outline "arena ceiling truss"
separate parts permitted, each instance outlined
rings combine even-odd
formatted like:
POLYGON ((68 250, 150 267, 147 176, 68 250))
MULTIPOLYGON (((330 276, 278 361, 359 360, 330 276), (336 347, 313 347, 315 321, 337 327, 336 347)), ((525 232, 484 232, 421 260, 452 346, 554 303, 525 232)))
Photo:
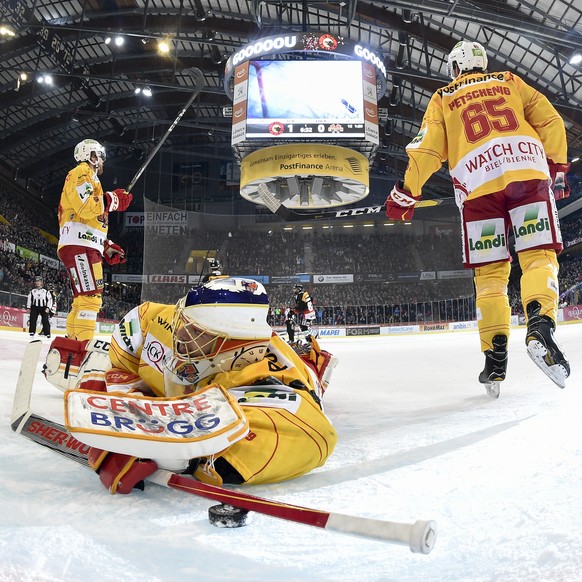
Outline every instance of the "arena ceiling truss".
MULTIPOLYGON (((232 162, 230 101, 223 86, 225 60, 240 47, 258 38, 290 31, 328 31, 374 47, 383 54, 387 73, 387 89, 379 100, 380 144, 372 164, 371 177, 392 181, 402 174, 406 160, 404 147, 416 133, 431 93, 446 82, 445 65, 448 52, 461 39, 477 40, 487 48, 491 70, 513 70, 550 99, 566 121, 570 158, 582 154, 582 109, 581 64, 571 60, 582 47, 582 4, 577 0, 431 0, 401 1, 345 0, 337 1, 239 0, 1 0, 0 23, 4 31, 0 39, 0 174, 48 205, 56 204, 64 176, 72 164, 71 152, 78 141, 90 136, 106 144, 109 157, 139 166, 140 162, 167 130, 193 91, 188 71, 197 67, 205 74, 205 87, 166 141, 161 151, 199 155, 232 162), (159 42, 166 41, 170 52, 160 55, 159 42)), ((446 171, 432 179, 427 188, 433 196, 451 195, 446 171)))

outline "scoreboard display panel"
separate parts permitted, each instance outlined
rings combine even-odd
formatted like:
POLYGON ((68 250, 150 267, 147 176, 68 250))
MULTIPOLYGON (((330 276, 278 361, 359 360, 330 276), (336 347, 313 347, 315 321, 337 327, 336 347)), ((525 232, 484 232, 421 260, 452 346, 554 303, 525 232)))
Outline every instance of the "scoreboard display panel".
POLYGON ((365 138, 363 63, 359 61, 301 60, 260 60, 248 62, 248 78, 246 94, 246 124, 245 139, 249 141, 255 139, 280 139, 284 141, 296 138, 320 140, 327 138, 365 138))

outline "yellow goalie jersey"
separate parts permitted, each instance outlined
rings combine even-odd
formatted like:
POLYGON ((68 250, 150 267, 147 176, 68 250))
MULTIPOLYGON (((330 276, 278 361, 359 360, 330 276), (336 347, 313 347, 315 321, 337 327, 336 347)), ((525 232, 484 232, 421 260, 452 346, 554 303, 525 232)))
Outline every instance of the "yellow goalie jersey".
POLYGON ((120 322, 113 335, 110 348, 110 356, 113 367, 136 375, 134 383, 130 383, 127 388, 143 389, 145 384, 156 396, 177 396, 215 382, 230 391, 241 406, 249 422, 250 431, 247 437, 235 443, 221 455, 240 473, 246 483, 254 484, 276 482, 297 477, 323 465, 332 452, 337 441, 336 432, 322 410, 320 398, 321 392, 316 372, 322 351, 314 339, 310 359, 314 366, 308 365, 282 340, 275 333, 271 339, 267 354, 262 361, 248 365, 242 370, 221 373, 205 378, 195 386, 177 385, 164 376, 165 362, 172 358, 172 321, 174 306, 146 302, 130 311, 120 322))
POLYGON ((83 162, 70 171, 67 175, 61 196, 58 214, 60 232, 58 248, 72 245, 93 248, 102 253, 104 242, 107 237, 108 227, 108 220, 104 205, 102 186, 96 173, 87 163, 83 162))
POLYGON ((473 198, 503 190, 512 182, 550 179, 546 157, 556 163, 567 163, 567 144, 563 120, 547 98, 511 72, 493 73, 465 73, 446 86, 436 91, 429 102, 419 133, 406 148, 410 159, 404 178, 404 188, 417 197, 426 181, 447 160, 457 199, 473 198))

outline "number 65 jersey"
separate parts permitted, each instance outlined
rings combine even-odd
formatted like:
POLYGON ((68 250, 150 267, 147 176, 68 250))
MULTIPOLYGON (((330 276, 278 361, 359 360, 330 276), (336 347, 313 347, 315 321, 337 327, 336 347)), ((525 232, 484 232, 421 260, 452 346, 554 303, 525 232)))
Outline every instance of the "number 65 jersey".
POLYGON ((476 72, 462 74, 449 84, 434 93, 428 105, 419 133, 406 148, 410 160, 404 177, 405 189, 418 197, 425 182, 447 160, 458 202, 503 190, 512 182, 549 179, 548 158, 557 163, 567 163, 567 143, 563 120, 547 98, 511 72, 486 73, 476 72))

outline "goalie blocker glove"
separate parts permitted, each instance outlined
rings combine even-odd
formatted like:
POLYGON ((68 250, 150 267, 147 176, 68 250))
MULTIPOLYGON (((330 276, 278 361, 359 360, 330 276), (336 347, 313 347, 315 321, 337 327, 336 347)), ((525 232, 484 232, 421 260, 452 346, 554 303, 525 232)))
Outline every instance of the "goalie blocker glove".
POLYGON ((548 159, 548 164, 550 173, 551 185, 555 200, 560 200, 569 197, 571 191, 566 176, 570 168, 570 163, 562 164, 556 163, 548 159))
POLYGON ((133 456, 105 451, 94 447, 90 447, 88 455, 89 466, 98 474, 100 479, 103 484, 111 493, 128 494, 135 488, 142 490, 144 489, 144 480, 158 469, 157 463, 152 460, 139 459, 133 456))
POLYGON ((395 184, 386 201, 386 215, 390 220, 399 221, 407 221, 412 219, 414 212, 416 203, 420 200, 420 196, 416 197, 412 195, 404 189, 404 184, 402 180, 398 180, 395 184))
POLYGON ((104 259, 109 265, 113 265, 127 262, 126 255, 124 250, 120 246, 108 239, 106 239, 104 244, 104 248, 103 255, 104 259))
POLYGON ((125 211, 129 206, 133 198, 133 195, 123 189, 116 189, 116 190, 104 192, 105 212, 121 211, 125 211))

